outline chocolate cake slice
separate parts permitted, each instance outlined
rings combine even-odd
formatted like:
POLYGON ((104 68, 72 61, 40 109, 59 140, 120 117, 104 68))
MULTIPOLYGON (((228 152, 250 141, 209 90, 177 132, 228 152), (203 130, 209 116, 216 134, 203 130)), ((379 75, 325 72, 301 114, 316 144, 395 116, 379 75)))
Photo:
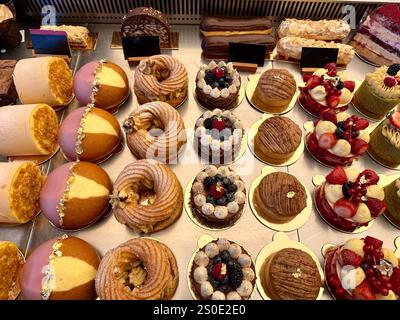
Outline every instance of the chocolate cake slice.
POLYGON ((15 60, 0 60, 0 106, 3 106, 11 104, 15 104, 18 97, 14 84, 13 79, 13 71, 17 61, 15 60))

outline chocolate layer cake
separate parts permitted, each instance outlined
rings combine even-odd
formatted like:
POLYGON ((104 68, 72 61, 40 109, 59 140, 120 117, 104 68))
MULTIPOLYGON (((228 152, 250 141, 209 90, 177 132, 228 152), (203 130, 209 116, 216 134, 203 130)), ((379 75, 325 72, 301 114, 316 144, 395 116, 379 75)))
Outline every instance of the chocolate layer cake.
POLYGON ((17 61, 15 60, 0 60, 0 106, 10 105, 15 103, 18 97, 14 84, 13 79, 13 71, 17 61))
POLYGON ((160 46, 163 47, 171 45, 170 25, 166 16, 159 11, 154 9, 150 7, 139 7, 130 11, 123 19, 121 28, 122 36, 158 36, 160 39, 160 46))
POLYGON ((400 8, 398 4, 387 4, 373 11, 362 24, 354 38, 350 43, 360 55, 373 62, 382 65, 386 64, 387 65, 400 62, 400 8))

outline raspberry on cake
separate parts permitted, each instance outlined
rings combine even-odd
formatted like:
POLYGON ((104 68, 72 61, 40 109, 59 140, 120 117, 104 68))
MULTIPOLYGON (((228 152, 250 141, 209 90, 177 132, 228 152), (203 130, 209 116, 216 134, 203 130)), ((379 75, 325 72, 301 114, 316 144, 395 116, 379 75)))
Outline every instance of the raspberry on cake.
POLYGON ((253 292, 255 284, 255 267, 251 258, 244 248, 237 244, 224 238, 220 238, 212 241, 198 250, 194 257, 189 273, 189 285, 196 299, 201 300, 248 300, 253 292))
POLYGON ((342 245, 329 248, 325 255, 325 277, 327 285, 332 295, 335 299, 346 300, 398 300, 400 292, 400 271, 398 259, 393 251, 387 248, 382 247, 383 242, 370 236, 360 239, 351 239, 347 241, 342 245))
POLYGON ((230 110, 223 111, 220 109, 215 109, 212 111, 207 111, 196 121, 195 130, 195 140, 194 144, 199 156, 209 161, 210 163, 219 164, 229 163, 235 160, 240 153, 244 132, 242 123, 230 110))
POLYGON ((329 63, 323 67, 325 68, 318 69, 310 76, 305 76, 306 85, 304 87, 300 87, 300 92, 299 101, 302 107, 309 113, 316 117, 320 117, 323 111, 329 108, 334 108, 338 112, 347 110, 349 104, 352 100, 356 82, 347 80, 347 75, 342 72, 337 72, 335 63, 329 63))
POLYGON ((212 61, 207 65, 205 64, 201 66, 196 77, 196 88, 195 93, 197 98, 201 105, 210 110, 217 108, 223 109, 225 110, 234 108, 237 104, 237 101, 241 85, 241 79, 238 71, 234 68, 232 63, 226 63, 221 60, 218 64, 214 61, 212 61))
POLYGON ((325 177, 325 182, 318 186, 314 194, 316 207, 323 218, 332 226, 344 232, 354 232, 359 228, 367 225, 383 213, 388 206, 384 200, 384 191, 382 187, 378 185, 379 177, 374 171, 367 169, 361 172, 352 167, 344 168, 337 166, 325 177))
POLYGON ((335 109, 331 108, 325 110, 321 115, 321 119, 313 123, 314 130, 306 135, 306 145, 308 150, 313 157, 324 164, 332 167, 337 165, 346 166, 351 165, 354 161, 365 153, 368 148, 368 144, 370 140, 370 136, 366 129, 369 125, 369 121, 354 115, 351 116, 345 112, 336 113, 335 109))
POLYGON ((236 172, 227 166, 223 166, 217 167, 213 165, 209 165, 197 175, 192 185, 191 190, 190 206, 195 219, 205 226, 215 228, 223 228, 231 226, 240 218, 243 211, 246 200, 246 191, 244 182, 236 172))

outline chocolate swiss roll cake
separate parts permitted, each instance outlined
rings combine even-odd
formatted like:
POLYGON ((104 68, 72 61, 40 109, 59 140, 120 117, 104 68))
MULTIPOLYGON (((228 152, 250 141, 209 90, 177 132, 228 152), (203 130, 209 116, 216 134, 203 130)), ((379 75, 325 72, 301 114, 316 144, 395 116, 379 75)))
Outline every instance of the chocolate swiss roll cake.
POLYGON ((18 97, 13 80, 13 71, 17 61, 15 60, 0 60, 0 106, 3 106, 11 104, 15 104, 18 97))
POLYGON ((256 156, 266 162, 276 164, 282 164, 290 159, 301 143, 302 132, 299 126, 290 119, 291 118, 280 116, 273 116, 273 117, 266 119, 260 126, 254 140, 254 149, 256 156))
POLYGON ((202 33, 206 36, 210 35, 214 35, 239 34, 246 34, 250 33, 265 34, 271 34, 272 30, 272 24, 271 20, 261 17, 252 18, 248 19, 226 18, 216 17, 202 17, 200 27, 202 33))
POLYGON ((121 28, 122 36, 158 36, 160 39, 160 46, 167 46, 167 47, 171 45, 171 36, 170 25, 166 16, 159 11, 154 9, 150 7, 139 7, 129 11, 129 13, 124 16, 121 28))
POLYGON ((274 172, 264 177, 254 192, 253 201, 256 211, 265 219, 273 223, 285 223, 294 219, 306 206, 307 195, 304 187, 295 176, 282 172, 274 172))

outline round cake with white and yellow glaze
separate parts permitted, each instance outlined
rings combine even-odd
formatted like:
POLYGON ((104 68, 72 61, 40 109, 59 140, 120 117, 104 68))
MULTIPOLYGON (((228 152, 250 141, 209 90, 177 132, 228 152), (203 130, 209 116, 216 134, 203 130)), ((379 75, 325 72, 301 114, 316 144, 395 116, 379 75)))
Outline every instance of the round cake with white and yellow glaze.
POLYGON ((39 202, 40 191, 43 185, 44 177, 39 168, 33 162, 27 162, 17 161, 15 162, 0 162, 0 179, 1 183, 0 194, 0 223, 20 224, 28 222, 37 215, 40 209, 39 202))
POLYGON ((42 103, 55 107, 66 106, 71 100, 73 96, 73 78, 72 71, 64 59, 57 57, 39 57, 37 58, 32 58, 19 60, 14 69, 13 76, 16 89, 21 103, 26 104, 42 103))
POLYGON ((64 154, 68 160, 73 161, 78 160, 94 162, 99 162, 106 159, 120 146, 121 130, 118 122, 114 116, 102 109, 93 107, 93 104, 86 107, 78 108, 69 114, 63 122, 60 128, 58 140, 60 146, 64 154))
POLYGON ((43 214, 57 227, 68 230, 74 230, 85 227, 99 219, 105 212, 109 206, 110 195, 112 192, 112 184, 108 175, 102 168, 89 162, 69 162, 53 170, 47 178, 41 191, 40 198, 40 204, 43 214))
POLYGON ((359 111, 370 117, 378 120, 381 119, 400 102, 400 64, 394 64, 388 67, 384 65, 367 74, 365 79, 355 94, 354 99, 354 105, 359 111))
POLYGON ((49 105, 43 104, 33 104, 29 105, 5 106, 0 109, 0 155, 8 157, 9 156, 49 155, 57 150, 58 122, 56 113, 49 105))
POLYGON ((33 251, 33 252, 28 258, 20 274, 20 282, 24 300, 89 300, 95 298, 95 276, 100 263, 100 259, 94 248, 87 242, 76 237, 69 237, 65 235, 61 237, 52 239, 45 242, 33 251))

